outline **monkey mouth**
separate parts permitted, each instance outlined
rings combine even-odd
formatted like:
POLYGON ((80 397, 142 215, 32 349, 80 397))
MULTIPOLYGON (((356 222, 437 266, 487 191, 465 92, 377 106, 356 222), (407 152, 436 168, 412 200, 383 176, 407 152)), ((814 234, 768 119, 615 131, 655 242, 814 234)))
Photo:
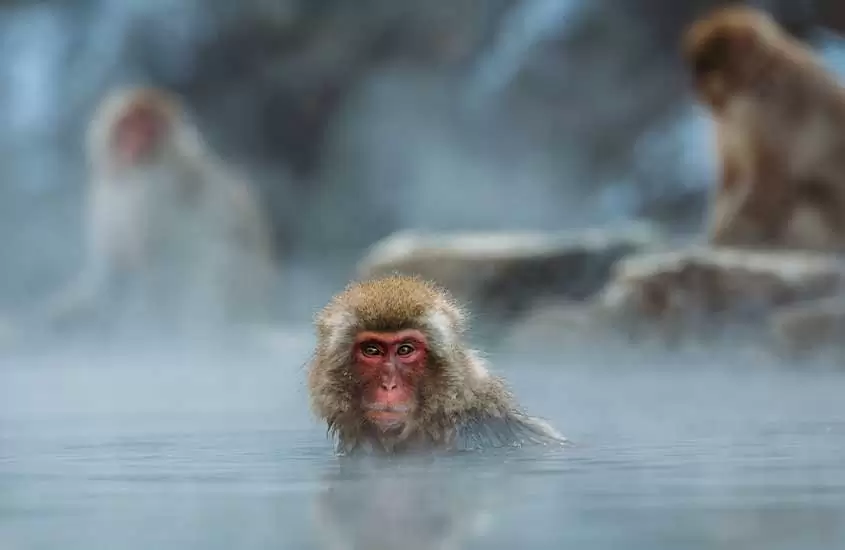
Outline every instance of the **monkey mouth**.
POLYGON ((411 407, 407 405, 387 404, 373 403, 365 406, 365 415, 368 420, 383 429, 399 426, 405 423, 411 411, 411 407))

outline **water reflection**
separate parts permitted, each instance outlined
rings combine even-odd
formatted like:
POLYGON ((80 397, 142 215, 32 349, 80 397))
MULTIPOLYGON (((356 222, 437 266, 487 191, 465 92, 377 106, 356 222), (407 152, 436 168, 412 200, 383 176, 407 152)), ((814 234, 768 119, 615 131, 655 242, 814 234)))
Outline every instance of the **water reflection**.
MULTIPOLYGON (((0 548, 14 550, 168 549, 189 550, 294 548, 347 549, 562 548, 655 550, 713 548, 830 550, 845 543, 845 402, 845 373, 835 370, 719 363, 711 353, 709 365, 674 356, 663 362, 639 363, 620 357, 592 362, 557 358, 548 364, 492 358, 526 406, 559 425, 576 444, 567 448, 510 449, 419 459, 337 459, 325 431, 308 413, 301 363, 280 364, 278 357, 146 354, 120 360, 69 354, 2 362, 0 373, 0 548)), ((288 347, 288 357, 307 357, 307 340, 288 347)))
POLYGON ((326 478, 326 487, 315 497, 313 520, 315 533, 324 548, 334 550, 366 548, 373 550, 404 548, 412 550, 463 548, 468 541, 483 537, 494 518, 494 498, 502 496, 504 488, 481 476, 479 471, 468 473, 462 468, 456 471, 434 459, 421 462, 405 459, 396 460, 344 459, 336 472, 326 478))

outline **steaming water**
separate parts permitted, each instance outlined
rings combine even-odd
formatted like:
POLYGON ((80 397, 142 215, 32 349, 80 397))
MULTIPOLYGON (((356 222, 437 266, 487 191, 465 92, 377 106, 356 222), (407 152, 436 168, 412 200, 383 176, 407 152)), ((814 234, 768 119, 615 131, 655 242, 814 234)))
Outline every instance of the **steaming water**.
POLYGON ((289 343, 281 360, 244 353, 233 360, 219 353, 50 354, 3 361, 0 373, 0 546, 5 550, 356 548, 606 548, 651 549, 705 548, 826 549, 843 547, 845 532, 845 373, 817 368, 767 368, 745 365, 695 365, 669 360, 661 364, 629 364, 623 359, 586 364, 570 359, 547 362, 502 360, 498 370, 507 375, 527 409, 550 419, 578 444, 570 449, 517 449, 427 460, 345 463, 333 457, 323 429, 309 417, 303 383, 308 338, 289 343))

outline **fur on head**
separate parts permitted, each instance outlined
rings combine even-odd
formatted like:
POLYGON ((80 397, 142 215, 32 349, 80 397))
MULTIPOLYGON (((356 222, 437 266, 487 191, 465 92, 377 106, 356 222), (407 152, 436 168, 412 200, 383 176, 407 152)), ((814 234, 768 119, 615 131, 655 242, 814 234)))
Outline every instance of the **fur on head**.
POLYGON ((200 156, 204 148, 202 140, 192 121, 187 114, 181 101, 175 94, 153 87, 128 87, 110 91, 98 106, 87 129, 86 144, 88 156, 94 169, 111 169, 116 126, 122 118, 134 110, 142 110, 149 116, 157 117, 163 126, 162 145, 157 149, 166 152, 178 146, 179 155, 200 156))
POLYGON ((740 87, 754 84, 755 79, 765 70, 772 51, 788 36, 772 16, 765 12, 748 6, 732 6, 719 9, 693 23, 684 35, 682 46, 682 56, 692 73, 697 91, 711 104, 718 106, 726 96, 737 92, 740 87))
POLYGON ((449 293, 430 282, 414 277, 395 275, 352 284, 334 298, 315 318, 318 346, 309 369, 309 386, 312 408, 317 415, 327 421, 330 430, 345 438, 355 437, 355 432, 362 429, 357 379, 352 371, 354 340, 360 331, 397 331, 412 328, 420 330, 427 337, 429 348, 429 371, 418 387, 416 420, 407 432, 420 425, 432 427, 431 438, 436 439, 443 428, 455 424, 456 418, 486 406, 508 404, 509 395, 502 384, 494 383, 481 358, 465 346, 462 338, 468 327, 466 314, 454 301, 449 293))

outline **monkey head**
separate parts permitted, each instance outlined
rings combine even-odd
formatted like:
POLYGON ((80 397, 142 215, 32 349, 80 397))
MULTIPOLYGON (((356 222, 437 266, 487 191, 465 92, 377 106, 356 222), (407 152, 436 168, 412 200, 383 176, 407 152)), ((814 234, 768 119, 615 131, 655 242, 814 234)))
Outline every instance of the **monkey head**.
POLYGON ((97 109, 88 130, 88 153, 93 166, 118 171, 152 164, 164 159, 171 150, 181 154, 199 149, 199 136, 188 119, 180 100, 174 95, 158 88, 129 88, 111 92, 97 109))
POLYGON ((309 374, 309 386, 313 408, 342 439, 349 440, 372 437, 394 443, 418 436, 429 426, 441 431, 461 410, 472 406, 489 375, 487 371, 459 340, 466 329, 465 315, 444 290, 417 278, 392 276, 354 284, 334 298, 316 318, 318 345, 309 374))
POLYGON ((163 138, 169 131, 169 120, 151 105, 140 102, 128 108, 116 121, 113 130, 112 147, 117 158, 129 165, 138 164, 149 158, 153 157, 160 146, 163 138))
POLYGON ((755 81, 766 68, 770 53, 785 38, 786 34, 768 13, 746 6, 732 6, 720 9, 697 21, 688 29, 683 38, 682 53, 684 61, 691 71, 694 87, 701 99, 712 108, 718 109, 732 96, 754 85, 755 81))

